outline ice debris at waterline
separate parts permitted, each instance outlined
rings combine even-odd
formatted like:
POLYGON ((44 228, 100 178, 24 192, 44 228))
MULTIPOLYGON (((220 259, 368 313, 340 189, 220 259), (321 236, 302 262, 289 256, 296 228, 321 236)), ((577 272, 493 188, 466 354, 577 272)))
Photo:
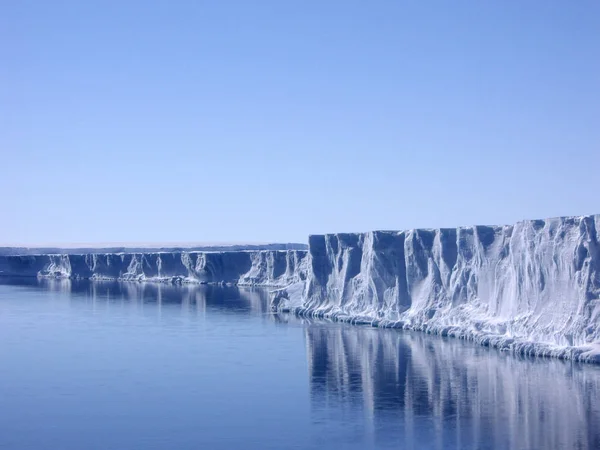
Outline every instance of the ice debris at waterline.
POLYGON ((283 286, 302 281, 306 273, 306 250, 288 250, 280 251, 264 250, 260 251, 194 252, 148 253, 111 253, 20 255, 0 256, 0 275, 101 280, 146 281, 179 283, 221 283, 263 286, 283 286))
POLYGON ((600 362, 600 215, 525 221, 512 226, 478 226, 453 229, 428 229, 318 235, 310 236, 306 278, 272 293, 273 308, 302 314, 381 326, 411 329, 474 340, 479 343, 526 354, 550 356, 600 362))

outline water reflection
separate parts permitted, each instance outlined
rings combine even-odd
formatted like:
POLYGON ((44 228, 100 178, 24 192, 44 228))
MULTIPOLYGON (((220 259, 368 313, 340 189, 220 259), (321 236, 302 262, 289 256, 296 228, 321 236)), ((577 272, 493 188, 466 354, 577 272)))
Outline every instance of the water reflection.
MULTIPOLYGON (((89 310, 122 309, 153 314, 176 311, 171 318, 182 313, 192 317, 210 312, 221 314, 258 315, 277 324, 290 323, 303 326, 310 389, 311 425, 307 430, 314 448, 355 448, 484 449, 600 449, 600 367, 563 361, 521 358, 461 341, 415 333, 299 319, 293 316, 270 314, 267 290, 231 287, 142 283, 96 282, 69 280, 3 279, 2 283, 19 285, 27 289, 48 291, 70 309, 83 307, 89 310)), ((261 377, 278 365, 275 359, 261 377)), ((173 327, 182 327, 181 321, 171 321, 173 327)), ((227 316, 224 323, 236 323, 227 316)), ((232 349, 241 344, 231 341, 232 349)))
POLYGON ((460 341, 398 331, 314 323, 305 328, 313 413, 322 420, 356 421, 357 435, 370 435, 369 441, 379 445, 396 443, 411 448, 447 448, 584 449, 600 449, 600 367, 555 360, 524 359, 460 341))
POLYGON ((99 306, 118 303, 122 304, 137 305, 179 306, 184 310, 204 313, 208 310, 217 310, 224 313, 270 314, 268 290, 233 286, 223 286, 188 284, 179 285, 156 283, 123 282, 113 281, 100 281, 34 278, 1 278, 2 284, 6 284, 37 289, 41 289, 64 295, 67 300, 77 304, 84 302, 99 306))

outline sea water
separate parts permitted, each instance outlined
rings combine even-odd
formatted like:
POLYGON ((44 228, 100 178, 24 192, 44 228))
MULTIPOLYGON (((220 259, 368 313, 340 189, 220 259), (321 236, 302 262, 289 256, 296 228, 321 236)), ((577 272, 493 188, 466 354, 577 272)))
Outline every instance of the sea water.
POLYGON ((454 339, 403 331, 310 320, 270 312, 267 290, 234 287, 24 279, 0 279, 0 449, 287 449, 353 449, 384 448, 423 449, 600 449, 600 366, 550 359, 524 358, 454 339))

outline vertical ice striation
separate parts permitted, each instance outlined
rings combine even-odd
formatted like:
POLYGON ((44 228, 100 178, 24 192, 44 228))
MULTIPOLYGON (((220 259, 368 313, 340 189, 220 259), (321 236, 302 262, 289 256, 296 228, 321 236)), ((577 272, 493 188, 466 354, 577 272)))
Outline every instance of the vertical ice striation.
POLYGON ((531 353, 594 360, 600 347, 600 215, 519 222, 513 226, 478 226, 453 229, 420 230, 318 235, 310 237, 307 282, 275 292, 274 306, 307 314, 370 323, 381 326, 395 326, 473 339, 481 343, 531 353))

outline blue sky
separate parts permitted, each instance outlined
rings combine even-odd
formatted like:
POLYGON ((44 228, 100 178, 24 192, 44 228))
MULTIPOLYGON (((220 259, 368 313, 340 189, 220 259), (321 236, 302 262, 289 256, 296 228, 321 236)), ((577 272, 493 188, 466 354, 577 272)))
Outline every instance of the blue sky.
POLYGON ((600 1, 279 1, 24 1, 0 5, 0 136, 0 242, 6 244, 78 242, 306 241, 308 233, 508 223, 527 218, 600 213, 600 1))

